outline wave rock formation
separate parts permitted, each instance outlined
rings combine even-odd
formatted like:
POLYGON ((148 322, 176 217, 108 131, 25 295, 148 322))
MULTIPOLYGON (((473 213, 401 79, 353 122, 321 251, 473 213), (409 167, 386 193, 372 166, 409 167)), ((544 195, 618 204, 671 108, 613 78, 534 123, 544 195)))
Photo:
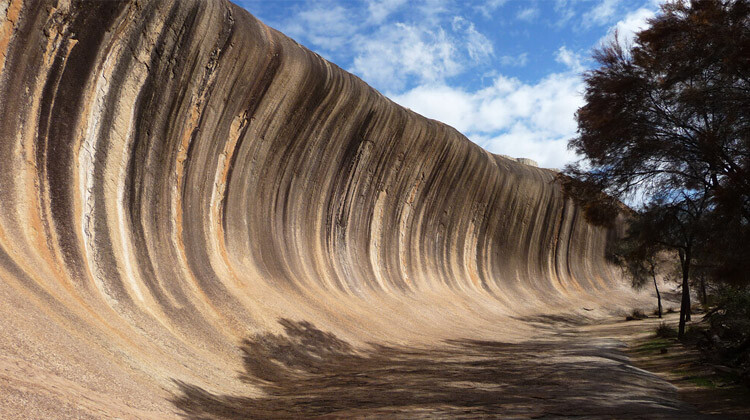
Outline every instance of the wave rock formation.
MULTIPOLYGON (((256 349, 247 337, 265 338, 266 359, 294 353, 293 348, 269 347, 271 338, 312 346, 316 339, 330 356, 372 345, 424 347, 464 338, 518 342, 536 333, 532 317, 561 312, 603 316, 638 299, 603 257, 610 231, 587 224, 579 208, 564 198, 552 172, 486 152, 450 127, 400 107, 358 79, 223 0, 163 0, 145 1, 1 0, 0 5, 0 322, 0 408, 12 416, 161 418, 181 412, 173 403, 180 390, 211 395, 260 396, 269 389, 237 376, 256 349)), ((287 380, 269 366, 254 372, 265 383, 287 380)))

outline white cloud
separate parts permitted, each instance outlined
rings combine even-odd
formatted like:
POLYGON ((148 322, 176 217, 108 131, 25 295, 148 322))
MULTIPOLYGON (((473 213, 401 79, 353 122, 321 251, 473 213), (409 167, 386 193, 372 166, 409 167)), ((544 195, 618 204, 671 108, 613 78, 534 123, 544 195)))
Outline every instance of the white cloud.
POLYGON ((517 19, 521 20, 530 21, 537 17, 539 14, 539 9, 534 7, 529 7, 519 11, 516 15, 517 19))
POLYGON ((584 104, 581 94, 583 87, 579 76, 571 71, 549 75, 537 83, 531 84, 503 76, 497 76, 492 86, 473 92, 469 92, 442 84, 436 85, 421 85, 401 95, 388 95, 395 101, 423 115, 449 124, 491 152, 534 159, 543 167, 560 168, 576 158, 566 147, 568 139, 574 136, 577 126, 574 117, 575 111, 584 104))
POLYGON ((505 4, 508 0, 489 0, 478 5, 474 6, 474 9, 478 11, 486 18, 492 17, 492 13, 505 4))
POLYGON ((358 51, 353 61, 352 71, 360 75, 366 80, 376 86, 399 90, 403 88, 410 77, 421 83, 436 82, 455 75, 463 69, 457 58, 455 42, 450 39, 444 30, 431 31, 424 28, 402 23, 397 23, 383 28, 373 36, 360 36, 356 43, 358 51))
MULTIPOLYGON (((584 88, 580 75, 587 63, 580 51, 561 46, 551 57, 564 68, 535 81, 525 81, 504 75, 486 66, 495 53, 493 44, 466 15, 456 15, 456 0, 423 0, 413 6, 404 0, 363 0, 359 9, 348 2, 323 0, 323 2, 308 6, 288 19, 286 32, 347 61, 349 69, 399 103, 429 117, 451 125, 491 152, 535 159, 543 167, 559 168, 575 159, 574 154, 567 150, 567 141, 576 135, 575 111, 584 104, 581 94, 584 88), (458 87, 453 83, 471 70, 481 76, 481 88, 458 87)), ((585 17, 577 11, 582 4, 576 0, 556 0, 554 10, 561 23, 586 18, 590 26, 612 24, 611 33, 616 27, 623 37, 630 37, 655 12, 657 0, 625 15, 626 5, 618 0, 606 0, 587 6, 585 17)), ((532 21, 541 14, 535 3, 526 3, 519 8, 514 4, 509 16, 532 21)), ((531 50, 515 55, 503 55, 492 61, 506 67, 527 66, 531 50)), ((507 0, 490 0, 472 9, 487 14, 500 8, 507 0)), ((595 30, 599 33, 606 27, 597 26, 595 30)))
POLYGON ((556 17, 555 26, 561 27, 567 24, 572 18, 576 16, 576 12, 572 1, 566 0, 555 0, 554 9, 556 17))
MULTIPOLYGON (((407 0, 364 0, 360 6, 337 0, 322 0, 317 3, 305 5, 279 24, 279 30, 331 60, 340 63, 348 62, 348 70, 355 73, 377 88, 383 90, 402 90, 407 86, 428 83, 440 83, 488 60, 494 53, 493 44, 469 19, 449 13, 456 10, 451 0, 422 0, 410 8, 404 19, 394 19, 394 14, 407 7, 407 0)), ((489 5, 499 5, 498 1, 489 5)))
POLYGON ((406 3, 406 0, 368 0, 367 5, 370 16, 374 23, 379 23, 385 20, 390 15, 406 3))
POLYGON ((562 170, 566 164, 577 160, 577 156, 571 151, 567 147, 569 137, 549 137, 541 133, 531 130, 523 124, 518 124, 506 133, 493 137, 476 136, 472 139, 493 153, 516 157, 525 157, 536 161, 540 167, 562 170))
POLYGON ((473 66, 484 61, 493 54, 493 46, 487 37, 477 31, 475 25, 463 17, 455 16, 447 29, 441 26, 431 27, 419 24, 395 23, 383 25, 374 33, 365 35, 361 34, 353 38, 350 47, 354 52, 353 64, 350 70, 380 89, 395 91, 401 90, 411 82, 418 84, 430 84, 441 83, 447 79, 460 73, 468 66, 473 66))
POLYGON ((607 24, 614 19, 620 0, 600 0, 602 1, 583 15, 583 22, 584 26, 601 25, 607 24))
POLYGON ((465 46, 470 58, 475 62, 478 62, 492 55, 493 53, 493 46, 490 40, 485 36, 477 31, 474 24, 461 17, 457 16, 453 18, 452 26, 454 31, 463 36, 465 46))
POLYGON ((631 45, 633 42, 635 37, 635 33, 647 27, 647 21, 655 16, 656 12, 656 7, 652 8, 643 7, 629 13, 621 20, 608 30, 608 34, 599 41, 602 43, 610 40, 614 37, 615 31, 618 35, 618 39, 622 45, 631 45))
POLYGON ((296 39, 306 39, 313 45, 328 51, 334 51, 343 48, 354 34, 358 32, 359 28, 351 22, 351 11, 339 5, 325 4, 319 4, 314 7, 300 11, 295 17, 282 25, 281 30, 286 34, 296 39))
POLYGON ((425 116, 445 123, 452 126, 462 132, 466 132, 475 126, 475 118, 477 110, 476 98, 471 94, 450 86, 441 84, 439 85, 421 85, 401 95, 387 95, 396 102, 413 110, 425 116))
POLYGON ((440 25, 441 21, 451 8, 453 0, 423 0, 416 2, 411 2, 417 4, 413 8, 414 10, 419 12, 419 22, 421 26, 431 27, 432 26, 440 25))
POLYGON ((500 57, 499 61, 502 66, 515 67, 522 67, 526 65, 528 61, 528 53, 522 53, 513 57, 508 55, 500 57))
POLYGON ((555 59, 556 61, 565 65, 571 70, 577 72, 581 72, 584 68, 581 62, 581 58, 580 54, 575 53, 569 50, 566 46, 561 46, 557 51, 555 55, 555 59))

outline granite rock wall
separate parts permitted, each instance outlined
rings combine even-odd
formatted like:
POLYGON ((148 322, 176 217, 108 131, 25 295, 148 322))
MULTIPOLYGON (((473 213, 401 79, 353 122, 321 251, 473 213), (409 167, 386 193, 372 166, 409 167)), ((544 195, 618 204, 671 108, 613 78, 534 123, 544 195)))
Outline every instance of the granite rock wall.
POLYGON ((56 0, 1 0, 0 5, 0 317, 0 369, 8 380, 0 388, 8 396, 7 411, 31 404, 41 413, 112 413, 140 418, 173 410, 165 399, 175 379, 226 392, 254 392, 236 378, 241 339, 260 332, 280 332, 279 318, 309 322, 353 342, 426 343, 453 337, 491 337, 517 341, 534 330, 522 320, 533 315, 565 311, 593 316, 605 315, 637 299, 603 258, 609 231, 587 224, 578 208, 563 197, 554 173, 486 152, 451 127, 400 107, 362 81, 257 20, 246 11, 224 0, 84 1, 56 0), (67 406, 85 396, 78 409, 67 406))

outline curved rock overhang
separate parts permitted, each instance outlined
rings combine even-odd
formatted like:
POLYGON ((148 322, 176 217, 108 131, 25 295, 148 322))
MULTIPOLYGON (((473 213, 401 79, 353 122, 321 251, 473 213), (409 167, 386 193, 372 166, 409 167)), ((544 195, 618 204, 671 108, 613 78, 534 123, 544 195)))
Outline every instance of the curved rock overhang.
POLYGON ((460 337, 518 339, 534 332, 522 318, 543 313, 586 310, 589 316, 601 315, 636 299, 603 256, 610 231, 587 223, 578 207, 564 197, 552 171, 525 165, 487 152, 450 127, 400 107, 357 78, 258 21, 244 10, 223 0, 95 1, 13 1, 0 3, 0 228, 0 354, 17 364, 7 374, 19 381, 34 374, 66 392, 86 394, 95 406, 103 401, 131 416, 167 409, 162 397, 175 379, 229 392, 248 389, 235 379, 241 339, 259 332, 280 332, 279 319, 306 321, 354 342, 425 343, 460 337))

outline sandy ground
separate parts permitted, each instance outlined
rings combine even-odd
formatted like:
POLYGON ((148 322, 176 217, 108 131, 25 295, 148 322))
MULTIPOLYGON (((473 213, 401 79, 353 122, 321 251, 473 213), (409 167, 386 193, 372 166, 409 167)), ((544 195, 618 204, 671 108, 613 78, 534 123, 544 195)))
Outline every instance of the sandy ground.
POLYGON ((634 344, 648 336, 657 321, 627 322, 612 318, 608 323, 593 325, 576 325, 575 319, 557 317, 538 320, 541 332, 533 339, 515 344, 487 341, 456 340, 431 348, 402 348, 375 346, 363 351, 355 349, 335 336, 319 330, 311 324, 284 322, 287 335, 261 335, 244 342, 245 366, 244 379, 263 388, 267 395, 260 398, 212 394, 190 384, 180 383, 182 393, 174 399, 174 404, 190 418, 276 418, 299 417, 347 418, 356 417, 421 418, 475 418, 479 417, 530 418, 578 417, 587 418, 712 418, 698 413, 694 407, 680 399, 679 389, 661 377, 635 366, 628 354, 627 343, 634 344))

